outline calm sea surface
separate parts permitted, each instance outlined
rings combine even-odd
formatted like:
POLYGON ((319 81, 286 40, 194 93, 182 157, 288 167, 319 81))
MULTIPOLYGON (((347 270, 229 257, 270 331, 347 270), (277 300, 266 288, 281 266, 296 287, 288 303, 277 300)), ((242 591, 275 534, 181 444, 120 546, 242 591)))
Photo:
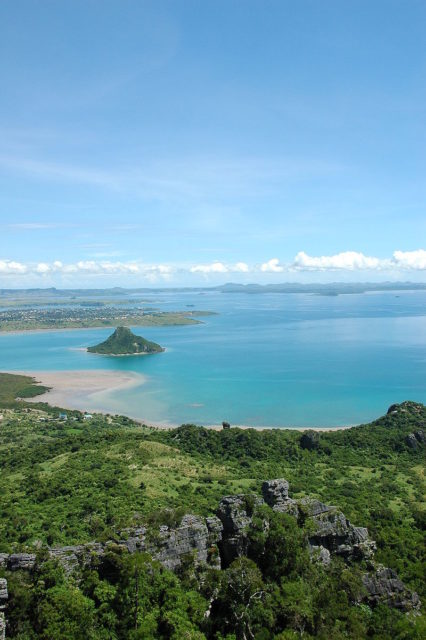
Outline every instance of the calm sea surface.
POLYGON ((132 327, 134 331, 165 346, 167 352, 151 356, 119 358, 90 354, 78 349, 101 342, 111 333, 110 329, 82 330, 6 335, 0 335, 0 370, 60 370, 103 369, 138 372, 147 376, 147 383, 109 396, 109 404, 119 412, 157 422, 212 424, 227 420, 234 424, 261 426, 336 426, 360 423, 382 415, 392 403, 409 399, 426 403, 426 292, 394 292, 331 296, 304 294, 268 294, 254 295, 211 292, 205 294, 193 293, 154 294, 149 302, 161 310, 195 309, 216 311, 219 315, 203 318, 205 324, 195 326, 154 328, 132 327))

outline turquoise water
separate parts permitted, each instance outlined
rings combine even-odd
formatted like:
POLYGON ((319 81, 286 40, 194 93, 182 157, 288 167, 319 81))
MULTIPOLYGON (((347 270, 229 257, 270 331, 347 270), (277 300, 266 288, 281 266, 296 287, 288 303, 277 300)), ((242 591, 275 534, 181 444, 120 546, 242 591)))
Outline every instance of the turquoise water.
POLYGON ((204 294, 190 293, 157 294, 151 298, 154 305, 165 310, 183 309, 192 304, 197 308, 217 311, 218 315, 204 318, 205 324, 194 326, 132 329, 166 347, 166 352, 152 356, 119 358, 89 354, 79 349, 103 340, 111 333, 111 329, 65 331, 8 335, 0 335, 0 370, 26 370, 31 371, 97 369, 133 371, 147 375, 147 382, 141 386, 110 395, 110 404, 119 412, 157 422, 212 424, 227 420, 234 424, 261 426, 335 426, 360 423, 382 415, 390 404, 408 399, 426 402, 426 292, 375 293, 329 297, 309 294, 271 294, 253 295, 212 292, 204 294))

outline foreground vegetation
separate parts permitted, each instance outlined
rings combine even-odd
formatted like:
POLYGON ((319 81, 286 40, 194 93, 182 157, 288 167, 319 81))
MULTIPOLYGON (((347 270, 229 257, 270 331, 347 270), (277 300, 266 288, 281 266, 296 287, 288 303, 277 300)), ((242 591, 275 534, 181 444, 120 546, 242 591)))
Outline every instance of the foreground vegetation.
MULTIPOLYGON (((222 495, 257 492, 264 479, 282 477, 289 479, 293 497, 310 495, 338 506, 353 523, 367 527, 378 548, 375 559, 396 570, 408 586, 425 598, 424 556, 424 447, 411 447, 406 436, 426 424, 426 407, 412 403, 400 405, 373 423, 348 430, 311 434, 309 438, 290 430, 251 430, 227 429, 219 432, 188 425, 169 431, 153 430, 121 416, 96 416, 86 421, 78 411, 67 412, 67 419, 60 420, 58 411, 43 404, 28 407, 22 402, 0 412, 0 553, 40 548, 40 560, 32 574, 9 574, 9 636, 23 640, 59 638, 81 639, 158 638, 283 640, 289 638, 422 638, 422 623, 381 605, 373 610, 359 603, 360 581, 359 569, 334 560, 329 570, 310 564, 303 541, 305 533, 289 516, 267 516, 270 520, 268 549, 273 553, 268 562, 264 554, 239 560, 220 573, 211 569, 201 578, 190 564, 178 576, 156 565, 143 555, 128 556, 114 549, 103 563, 81 575, 77 583, 51 562, 43 563, 43 546, 109 540, 128 525, 170 523, 186 512, 210 516, 222 495), (213 593, 216 605, 206 619, 213 593)), ((18 384, 29 386, 26 379, 15 381, 3 398, 22 394, 18 384)))

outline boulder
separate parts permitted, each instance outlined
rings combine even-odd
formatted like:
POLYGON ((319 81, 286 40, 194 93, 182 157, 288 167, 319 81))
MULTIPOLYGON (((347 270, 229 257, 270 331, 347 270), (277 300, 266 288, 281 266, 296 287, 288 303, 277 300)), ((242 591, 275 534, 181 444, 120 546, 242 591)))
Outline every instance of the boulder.
POLYGON ((425 434, 423 430, 419 430, 413 433, 416 439, 420 444, 424 444, 426 442, 426 438, 425 434))
POLYGON ((303 433, 300 440, 300 445, 302 449, 306 449, 310 451, 318 449, 319 445, 320 437, 318 432, 312 431, 311 430, 303 433))
POLYGON ((290 498, 288 494, 289 489, 289 485, 288 481, 282 478, 283 479, 276 479, 263 482, 262 487, 262 493, 264 500, 274 511, 290 513, 297 516, 298 512, 296 501, 290 498))
POLYGON ((410 591, 398 577, 396 573, 392 569, 384 567, 378 567, 374 573, 368 573, 363 576, 362 581, 367 593, 366 599, 372 607, 380 603, 385 603, 389 606, 396 608, 403 612, 414 611, 419 611, 421 604, 417 593, 410 591))
POLYGON ((309 550, 310 552, 312 562, 318 562, 324 566, 328 566, 331 561, 331 555, 328 549, 322 546, 310 546, 309 550))
POLYGON ((3 578, 0 578, 0 610, 4 608, 6 605, 8 598, 7 580, 3 578))
POLYGON ((416 437, 414 433, 409 433, 405 438, 405 443, 409 448, 413 450, 417 450, 419 446, 419 442, 416 437))

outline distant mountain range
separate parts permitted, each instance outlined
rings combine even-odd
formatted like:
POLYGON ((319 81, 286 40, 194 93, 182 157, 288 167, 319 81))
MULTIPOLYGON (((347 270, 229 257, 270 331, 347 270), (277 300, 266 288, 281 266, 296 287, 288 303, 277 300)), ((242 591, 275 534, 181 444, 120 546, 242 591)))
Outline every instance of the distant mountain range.
POLYGON ((215 291, 226 293, 315 293, 323 295, 332 295, 369 292, 370 291, 426 290, 426 283, 410 282, 354 283, 335 282, 331 283, 310 283, 306 284, 286 282, 288 283, 268 284, 264 285, 253 283, 246 284, 230 283, 213 287, 176 287, 166 288, 162 287, 152 288, 123 288, 119 287, 100 289, 58 289, 54 288, 14 289, 0 289, 0 295, 5 297, 17 295, 30 297, 44 295, 63 297, 75 296, 77 298, 82 295, 87 296, 121 296, 130 293, 179 292, 192 292, 215 291))

